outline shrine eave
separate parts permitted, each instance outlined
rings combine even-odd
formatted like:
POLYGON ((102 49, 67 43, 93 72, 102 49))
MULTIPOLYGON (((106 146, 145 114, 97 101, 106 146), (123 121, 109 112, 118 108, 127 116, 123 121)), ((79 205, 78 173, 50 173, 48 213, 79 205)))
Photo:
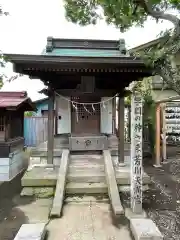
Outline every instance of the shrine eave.
POLYGON ((22 72, 22 74, 24 70, 55 70, 59 71, 62 69, 81 69, 85 68, 89 69, 96 68, 100 68, 104 69, 107 68, 116 69, 125 68, 129 67, 135 70, 136 68, 140 70, 140 69, 147 70, 147 68, 144 63, 142 59, 138 58, 134 59, 133 57, 92 57, 60 56, 37 55, 30 55, 10 54, 5 54, 6 57, 7 55, 8 60, 13 63, 16 71, 18 72, 22 72))

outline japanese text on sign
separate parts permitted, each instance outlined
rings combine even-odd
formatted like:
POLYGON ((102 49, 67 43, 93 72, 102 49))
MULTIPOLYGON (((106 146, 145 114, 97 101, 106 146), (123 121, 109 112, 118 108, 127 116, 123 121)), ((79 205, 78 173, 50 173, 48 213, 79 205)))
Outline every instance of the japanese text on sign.
POLYGON ((142 100, 141 96, 136 93, 132 95, 131 108, 131 160, 131 205, 132 211, 138 213, 142 211, 142 100))

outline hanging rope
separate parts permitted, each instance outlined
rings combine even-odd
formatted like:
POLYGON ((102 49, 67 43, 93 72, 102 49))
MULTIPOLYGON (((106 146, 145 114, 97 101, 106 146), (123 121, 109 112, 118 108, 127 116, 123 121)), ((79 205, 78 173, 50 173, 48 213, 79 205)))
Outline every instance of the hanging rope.
POLYGON ((105 110, 106 108, 105 102, 106 103, 110 101, 115 98, 117 98, 115 97, 119 94, 114 95, 114 96, 107 99, 103 101, 90 103, 91 102, 86 103, 88 102, 84 103, 85 102, 79 102, 73 101, 61 95, 56 92, 55 93, 56 95, 71 103, 73 108, 75 109, 76 117, 76 121, 78 122, 79 120, 78 105, 83 105, 84 110, 89 114, 91 115, 94 113, 92 113, 88 110, 86 106, 87 106, 87 105, 92 107, 92 111, 94 112, 96 111, 94 105, 101 105, 105 110))
POLYGON ((92 106, 99 104, 105 106, 105 103, 112 100, 113 99, 119 95, 117 94, 112 97, 108 98, 108 99, 103 101, 90 103, 88 102, 89 103, 83 102, 79 102, 73 101, 61 95, 56 92, 55 93, 56 95, 60 97, 69 102, 71 102, 72 106, 73 104, 78 105, 83 105, 83 106, 87 105, 91 105, 94 110, 94 107, 92 106))

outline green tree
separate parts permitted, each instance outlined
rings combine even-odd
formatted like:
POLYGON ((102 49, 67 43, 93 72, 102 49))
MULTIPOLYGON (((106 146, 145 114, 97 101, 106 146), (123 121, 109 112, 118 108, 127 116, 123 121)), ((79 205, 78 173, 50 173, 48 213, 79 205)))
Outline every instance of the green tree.
POLYGON ((169 21, 174 24, 174 28, 162 33, 161 37, 156 45, 150 47, 141 52, 137 53, 137 52, 132 55, 143 57, 146 63, 152 66, 154 70, 153 75, 159 75, 163 78, 165 83, 180 94, 180 69, 178 66, 174 65, 172 60, 177 53, 180 49, 180 18, 175 14, 169 13, 169 10, 175 10, 179 15, 180 11, 180 0, 64 0, 65 2, 66 18, 73 23, 77 23, 81 25, 96 24, 99 19, 104 19, 109 24, 113 24, 123 32, 129 29, 133 26, 143 26, 148 17, 152 17, 158 21, 165 20, 169 21))
POLYGON ((34 112, 30 111, 26 111, 24 114, 25 117, 32 117, 34 114, 34 112))

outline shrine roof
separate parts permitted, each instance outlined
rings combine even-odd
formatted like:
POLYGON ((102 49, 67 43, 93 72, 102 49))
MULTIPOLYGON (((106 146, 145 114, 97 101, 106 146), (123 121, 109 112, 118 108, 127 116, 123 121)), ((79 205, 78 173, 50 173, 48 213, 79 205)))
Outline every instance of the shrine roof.
POLYGON ((46 47, 41 54, 37 55, 13 54, 5 54, 9 59, 12 63, 19 64, 41 64, 45 65, 49 63, 56 64, 60 63, 62 65, 63 63, 68 64, 72 63, 73 64, 116 64, 118 67, 120 64, 125 65, 135 65, 144 66, 144 63, 142 59, 138 58, 135 59, 127 54, 124 38, 117 41, 111 40, 97 40, 75 39, 59 39, 48 37, 46 47))
POLYGON ((67 49, 63 48, 65 49, 54 49, 50 52, 46 52, 46 50, 45 49, 42 53, 42 55, 55 56, 65 56, 86 57, 117 57, 117 58, 121 57, 125 57, 125 55, 121 54, 120 51, 116 50, 112 50, 92 49, 67 49))
POLYGON ((124 38, 117 41, 111 40, 98 40, 76 39, 60 39, 48 37, 46 46, 42 53, 38 55, 12 54, 5 54, 9 60, 9 61, 13 63, 14 71, 20 73, 29 75, 33 78, 48 79, 56 78, 56 74, 66 75, 70 73, 84 73, 91 74, 92 72, 95 74, 100 74, 107 73, 111 74, 118 73, 118 74, 126 72, 129 77, 131 73, 134 74, 134 80, 140 77, 146 77, 152 75, 152 69, 146 66, 141 58, 135 58, 129 55, 126 49, 124 38), (48 76, 49 73, 52 76, 48 76))
POLYGON ((45 49, 43 50, 42 55, 57 56, 66 56, 87 57, 122 57, 126 56, 125 42, 123 38, 118 41, 108 40, 101 40, 79 39, 60 39, 49 37, 47 39, 47 44, 45 49))
POLYGON ((23 104, 25 104, 25 111, 34 110, 35 110, 35 107, 34 107, 32 102, 30 98, 27 96, 27 92, 26 91, 18 92, 8 92, 0 91, 0 108, 4 108, 9 109, 11 108, 11 110, 16 109, 23 104))

